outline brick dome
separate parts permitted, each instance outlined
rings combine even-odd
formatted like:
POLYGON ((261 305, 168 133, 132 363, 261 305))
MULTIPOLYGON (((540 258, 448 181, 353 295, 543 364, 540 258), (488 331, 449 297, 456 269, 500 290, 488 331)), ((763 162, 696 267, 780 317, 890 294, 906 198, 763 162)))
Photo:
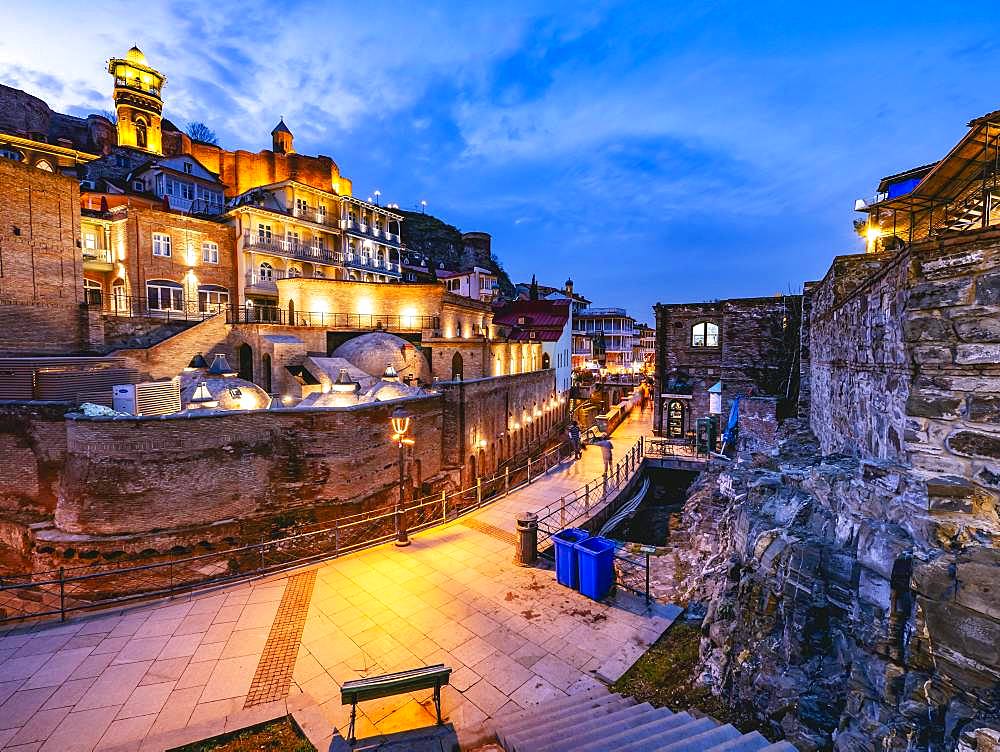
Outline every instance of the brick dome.
POLYGON ((405 382, 407 376, 412 376, 424 383, 432 382, 430 367, 424 355, 411 343, 395 335, 385 332, 373 332, 350 339, 335 350, 332 357, 343 358, 359 369, 374 377, 381 378, 389 365, 398 373, 400 380, 405 382))

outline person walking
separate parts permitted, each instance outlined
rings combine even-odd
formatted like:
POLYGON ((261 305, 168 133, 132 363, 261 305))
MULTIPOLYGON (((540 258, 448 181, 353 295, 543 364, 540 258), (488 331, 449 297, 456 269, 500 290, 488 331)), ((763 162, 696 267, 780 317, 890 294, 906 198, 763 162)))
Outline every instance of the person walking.
POLYGON ((581 432, 578 424, 574 419, 571 423, 568 429, 568 435, 574 454, 575 459, 580 459, 582 454, 581 439, 581 432))
POLYGON ((604 462, 604 475, 607 476, 610 472, 613 457, 612 452, 613 448, 612 444, 607 436, 603 436, 591 443, 598 446, 601 448, 604 462))

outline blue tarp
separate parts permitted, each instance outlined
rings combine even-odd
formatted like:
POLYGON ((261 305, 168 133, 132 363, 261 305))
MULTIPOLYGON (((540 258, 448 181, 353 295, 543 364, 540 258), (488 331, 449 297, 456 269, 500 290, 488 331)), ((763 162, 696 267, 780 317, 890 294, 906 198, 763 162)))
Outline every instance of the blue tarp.
POLYGON ((732 403, 728 422, 722 438, 724 443, 728 444, 734 437, 734 432, 738 425, 740 396, 734 398, 732 403))

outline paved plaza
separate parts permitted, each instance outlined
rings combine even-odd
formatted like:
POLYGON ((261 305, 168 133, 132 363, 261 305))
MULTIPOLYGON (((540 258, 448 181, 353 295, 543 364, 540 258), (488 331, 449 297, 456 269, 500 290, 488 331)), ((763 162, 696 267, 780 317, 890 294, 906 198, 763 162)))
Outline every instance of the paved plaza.
MULTIPOLYGON (((621 601, 611 605, 594 602, 556 584, 551 569, 515 567, 511 533, 516 512, 538 507, 600 476, 601 452, 591 447, 584 456, 471 516, 414 536, 410 548, 383 546, 282 575, 119 611, 8 632, 0 638, 0 748, 12 750, 160 750, 292 712, 313 741, 324 751, 335 728, 345 732, 350 709, 340 705, 339 685, 347 680, 441 662, 453 668, 450 685, 444 692, 444 714, 465 742, 481 737, 484 723, 500 709, 522 707, 589 688, 618 677, 670 624, 672 609, 661 609, 656 616, 621 601)), ((430 725, 435 721, 430 691, 360 704, 357 734, 362 737, 430 725)), ((649 421, 649 413, 629 419, 614 435, 616 460, 632 445, 649 421)))

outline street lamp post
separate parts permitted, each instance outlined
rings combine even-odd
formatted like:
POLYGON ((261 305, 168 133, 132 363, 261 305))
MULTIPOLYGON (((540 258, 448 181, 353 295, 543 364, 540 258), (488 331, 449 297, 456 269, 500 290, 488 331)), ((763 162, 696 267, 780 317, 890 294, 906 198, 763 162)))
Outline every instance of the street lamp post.
POLYGON ((405 451, 407 446, 411 446, 416 442, 406 436, 413 416, 404 407, 398 407, 393 412, 390 419, 391 427, 393 432, 392 440, 396 442, 398 447, 399 477, 399 490, 397 503, 394 516, 396 532, 395 545, 399 547, 409 546, 410 542, 407 532, 404 505, 405 481, 405 451))

